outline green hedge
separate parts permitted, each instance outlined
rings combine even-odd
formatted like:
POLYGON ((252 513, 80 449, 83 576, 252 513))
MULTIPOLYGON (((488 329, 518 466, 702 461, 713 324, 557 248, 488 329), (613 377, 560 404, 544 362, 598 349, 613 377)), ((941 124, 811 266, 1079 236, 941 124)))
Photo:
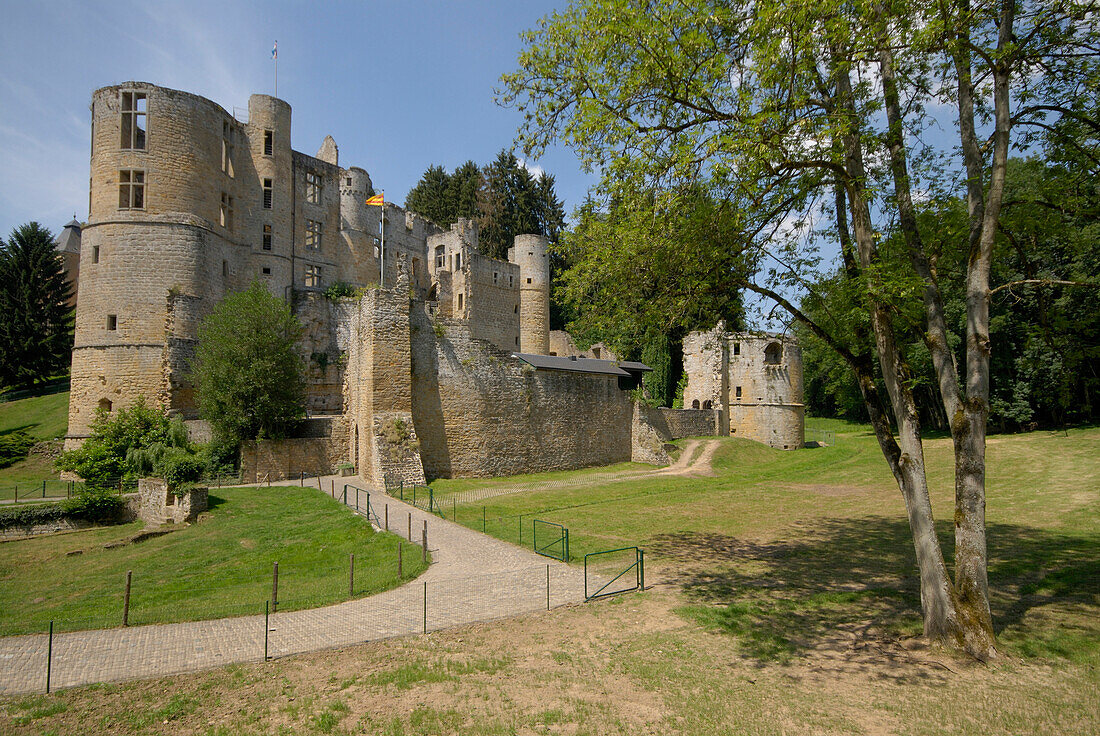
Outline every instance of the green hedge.
POLYGON ((53 522, 63 519, 84 520, 96 522, 110 522, 118 519, 124 503, 122 499, 112 491, 94 489, 80 490, 75 497, 56 504, 41 504, 7 507, 0 510, 0 529, 18 526, 28 526, 53 522))
POLYGON ((42 504, 8 508, 0 510, 0 529, 18 526, 28 526, 53 522, 69 516, 62 504, 42 504))

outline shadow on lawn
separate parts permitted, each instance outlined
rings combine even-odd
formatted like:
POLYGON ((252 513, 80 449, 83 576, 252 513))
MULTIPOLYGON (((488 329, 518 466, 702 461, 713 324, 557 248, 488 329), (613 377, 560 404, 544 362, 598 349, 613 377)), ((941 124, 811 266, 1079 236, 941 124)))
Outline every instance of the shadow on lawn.
MULTIPOLYGON (((744 653, 762 661, 789 661, 796 655, 816 647, 839 632, 873 628, 888 636, 912 636, 921 633, 919 582, 908 524, 902 519, 867 517, 852 519, 831 519, 800 526, 805 531, 793 539, 761 544, 718 534, 682 532, 650 538, 645 549, 658 560, 672 583, 684 589, 691 603, 682 612, 710 629, 736 635, 744 653)), ((1100 615, 1100 535, 1068 535, 1020 525, 992 523, 989 527, 989 575, 994 623, 1002 645, 1024 656, 1079 656, 1098 647, 1096 621, 1100 615), (1069 619, 1056 623, 1028 620, 1028 613, 1046 605, 1055 607, 1069 619)), ((936 525, 947 556, 953 548, 951 522, 936 525)))

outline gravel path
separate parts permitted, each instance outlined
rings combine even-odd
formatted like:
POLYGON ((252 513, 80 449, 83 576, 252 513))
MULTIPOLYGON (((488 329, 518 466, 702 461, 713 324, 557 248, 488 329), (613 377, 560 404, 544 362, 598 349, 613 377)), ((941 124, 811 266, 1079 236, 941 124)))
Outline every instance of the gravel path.
MULTIPOLYGON (((494 619, 583 600, 583 572, 422 511, 379 492, 371 492, 371 500, 381 518, 388 504, 391 529, 405 536, 411 513, 414 540, 418 545, 425 520, 433 563, 419 578, 399 588, 362 599, 316 609, 274 613, 269 620, 268 655, 278 657, 494 619)), ((231 663, 262 660, 264 653, 264 615, 127 628, 54 633, 51 679, 52 688, 157 676, 209 668, 231 663)), ((48 638, 45 634, 0 638, 0 693, 38 693, 45 689, 48 638)), ((356 479, 324 478, 320 486, 327 489, 356 479)), ((419 549, 406 549, 406 553, 419 554, 419 549)))

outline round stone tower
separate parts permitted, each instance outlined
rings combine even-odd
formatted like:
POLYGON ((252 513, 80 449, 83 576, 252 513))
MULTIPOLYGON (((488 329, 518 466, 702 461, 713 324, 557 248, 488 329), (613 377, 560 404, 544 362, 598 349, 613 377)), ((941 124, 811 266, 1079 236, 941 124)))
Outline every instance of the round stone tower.
POLYGON ((515 236, 512 261, 520 267, 520 352, 545 355, 549 353, 549 283, 548 239, 540 235, 527 234, 515 236))
POLYGON ((372 182, 369 175, 364 169, 357 167, 352 167, 340 172, 340 199, 341 229, 345 230, 349 229, 361 232, 369 232, 372 224, 377 229, 377 218, 372 222, 368 222, 368 208, 365 203, 373 190, 372 182))

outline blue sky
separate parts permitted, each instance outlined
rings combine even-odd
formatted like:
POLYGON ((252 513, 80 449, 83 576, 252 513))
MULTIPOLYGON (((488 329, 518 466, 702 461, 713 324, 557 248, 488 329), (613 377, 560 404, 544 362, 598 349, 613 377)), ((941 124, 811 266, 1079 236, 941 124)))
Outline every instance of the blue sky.
MULTIPOLYGON (((430 164, 441 164, 450 169, 470 158, 482 165, 511 144, 521 114, 495 105, 493 91, 502 73, 513 70, 521 44, 519 34, 566 1, 382 2, 158 2, 0 1, 0 233, 4 237, 18 224, 37 219, 55 232, 74 215, 87 218, 90 102, 93 89, 135 79, 200 94, 228 109, 246 108, 250 93, 274 93, 273 43, 278 39, 278 95, 293 106, 292 132, 294 149, 313 154, 327 133, 337 139, 341 164, 362 166, 391 201, 400 202, 430 164)), ((570 211, 596 179, 583 173, 571 151, 556 148, 530 164, 557 176, 557 191, 570 211)))

